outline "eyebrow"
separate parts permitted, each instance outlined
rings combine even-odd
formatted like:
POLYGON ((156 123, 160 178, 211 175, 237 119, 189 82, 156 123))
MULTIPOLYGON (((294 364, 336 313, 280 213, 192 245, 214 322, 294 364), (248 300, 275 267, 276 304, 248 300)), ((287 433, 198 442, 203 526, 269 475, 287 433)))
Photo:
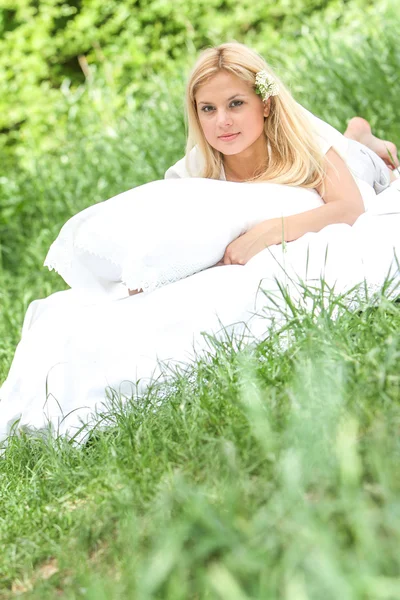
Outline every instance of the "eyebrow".
MULTIPOLYGON (((240 96, 241 97, 246 97, 246 94, 242 94, 238 93, 228 98, 228 101, 230 101, 235 98, 240 96)), ((212 104, 212 102, 208 102, 202 101, 197 104, 212 104)))

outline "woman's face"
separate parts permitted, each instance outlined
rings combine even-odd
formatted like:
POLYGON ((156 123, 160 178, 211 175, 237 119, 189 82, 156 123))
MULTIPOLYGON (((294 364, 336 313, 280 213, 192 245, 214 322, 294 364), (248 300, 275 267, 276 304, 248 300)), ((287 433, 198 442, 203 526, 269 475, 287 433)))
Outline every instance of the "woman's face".
POLYGON ((195 97, 199 120, 206 139, 211 146, 225 155, 234 155, 243 152, 262 140, 264 135, 264 117, 268 116, 270 109, 270 99, 265 102, 252 90, 248 84, 236 76, 226 71, 221 71, 206 83, 200 87, 195 97))

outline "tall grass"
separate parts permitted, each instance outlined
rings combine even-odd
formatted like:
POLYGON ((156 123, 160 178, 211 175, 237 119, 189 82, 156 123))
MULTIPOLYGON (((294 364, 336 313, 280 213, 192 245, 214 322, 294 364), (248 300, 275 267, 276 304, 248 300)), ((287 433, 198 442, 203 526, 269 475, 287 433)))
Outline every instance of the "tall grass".
MULTIPOLYGON (((11 440, 0 460, 0 598, 9 599, 21 594, 28 598, 148 599, 297 600, 395 600, 400 597, 400 437, 400 306, 383 298, 377 306, 367 305, 358 312, 343 309, 335 299, 327 309, 317 296, 313 313, 300 309, 289 318, 284 332, 275 331, 255 348, 235 352, 231 344, 215 344, 215 351, 161 389, 154 385, 140 403, 132 402, 129 407, 110 406, 109 427, 94 434, 85 447, 75 447, 62 438, 54 441, 22 435, 11 440)), ((98 76, 77 94, 65 87, 65 104, 57 109, 67 125, 67 134, 60 134, 59 147, 46 154, 37 153, 34 141, 28 139, 19 170, 2 173, 0 180, 0 285, 0 380, 5 378, 28 302, 63 287, 59 277, 40 268, 47 249, 65 220, 80 209, 138 184, 163 176, 165 169, 182 155, 184 143, 182 108, 183 77, 160 87, 160 94, 143 108, 127 97, 125 109, 113 109, 119 102, 98 76)), ((396 22, 388 23, 383 36, 358 37, 356 49, 348 41, 322 34, 299 43, 299 56, 285 58, 286 73, 300 102, 341 129, 355 112, 371 120, 379 132, 399 143, 399 114, 396 86, 399 59, 396 22)))
POLYGON ((133 403, 127 410, 113 406, 108 430, 98 432, 85 448, 76 448, 61 439, 51 444, 40 438, 13 438, 1 463, 2 513, 0 532, 3 547, 0 572, 4 582, 4 599, 9 596, 5 589, 27 591, 30 598, 52 598, 59 588, 67 598, 258 598, 396 598, 398 589, 400 528, 399 511, 399 394, 400 312, 394 304, 383 300, 379 307, 354 313, 341 309, 338 322, 331 321, 323 310, 314 320, 305 310, 287 324, 294 339, 289 349, 279 351, 279 331, 257 347, 234 354, 228 344, 219 346, 217 353, 193 365, 192 375, 178 376, 162 392, 168 399, 159 406, 159 388, 151 389, 140 404, 133 403))

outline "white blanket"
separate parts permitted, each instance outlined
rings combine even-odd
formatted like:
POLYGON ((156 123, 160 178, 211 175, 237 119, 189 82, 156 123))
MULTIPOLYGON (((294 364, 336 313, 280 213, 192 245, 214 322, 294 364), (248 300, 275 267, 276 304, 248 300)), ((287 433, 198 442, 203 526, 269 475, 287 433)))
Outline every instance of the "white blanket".
POLYGON ((340 294, 365 280, 371 290, 379 289, 388 274, 399 275, 395 254, 400 255, 400 191, 390 187, 372 202, 368 212, 360 217, 354 226, 332 225, 317 233, 311 233, 288 245, 270 247, 254 257, 244 266, 233 265, 210 268, 149 293, 118 299, 86 293, 79 289, 56 293, 45 299, 33 302, 27 311, 21 341, 17 349, 9 375, 0 390, 0 439, 6 437, 12 423, 19 419, 19 426, 41 429, 50 424, 55 433, 75 435, 82 423, 91 423, 96 410, 101 410, 108 387, 127 399, 143 392, 151 379, 163 373, 162 362, 189 362, 195 353, 209 348, 204 332, 221 336, 227 333, 245 337, 249 341, 264 339, 276 314, 271 309, 271 302, 261 289, 277 295, 278 283, 284 283, 294 299, 300 297, 296 283, 299 279, 309 285, 317 286, 322 278, 340 294))
POLYGON ((324 203, 316 191, 269 183, 258 184, 226 182, 197 178, 156 181, 131 189, 108 200, 92 206, 74 216, 65 224, 46 257, 45 265, 55 269, 72 288, 91 290, 114 298, 127 296, 128 289, 150 291, 196 273, 219 262, 228 244, 256 224, 266 220, 303 212, 320 206, 324 203))

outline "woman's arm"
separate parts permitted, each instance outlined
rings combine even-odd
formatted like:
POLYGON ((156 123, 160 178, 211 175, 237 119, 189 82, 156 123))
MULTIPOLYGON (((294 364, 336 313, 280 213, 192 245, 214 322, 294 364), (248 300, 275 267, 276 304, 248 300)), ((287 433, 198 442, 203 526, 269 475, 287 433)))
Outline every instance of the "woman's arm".
POLYGON ((325 203, 320 207, 298 214, 282 218, 267 220, 254 227, 227 246, 223 259, 220 264, 245 264, 256 254, 268 246, 286 241, 293 241, 309 232, 317 232, 329 224, 344 223, 352 225, 355 221, 364 211, 364 205, 362 197, 357 185, 345 163, 332 148, 326 154, 328 161, 327 171, 323 186, 317 190, 321 195, 325 203))
POLYGON ((338 223, 353 225, 356 220, 364 211, 364 203, 359 188, 342 158, 331 148, 327 153, 328 165, 324 185, 317 189, 325 203, 322 207, 284 218, 285 241, 292 241, 309 232, 317 232, 327 225, 338 223))

